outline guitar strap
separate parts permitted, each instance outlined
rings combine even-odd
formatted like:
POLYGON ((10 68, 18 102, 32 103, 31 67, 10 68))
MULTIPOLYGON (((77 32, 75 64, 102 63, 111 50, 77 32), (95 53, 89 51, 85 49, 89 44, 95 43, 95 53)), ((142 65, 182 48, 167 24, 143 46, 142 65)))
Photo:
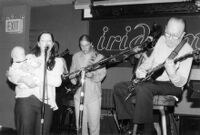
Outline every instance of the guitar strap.
POLYGON ((181 49, 185 44, 186 43, 186 39, 183 39, 171 53, 168 57, 168 59, 174 59, 178 54, 181 49))
MULTIPOLYGON (((181 49, 185 44, 186 43, 186 39, 183 39, 176 47, 170 54, 168 57, 168 59, 174 59, 178 54, 181 49)), ((165 68, 163 67, 155 71, 154 72, 151 76, 152 81, 153 80, 157 80, 155 79, 160 76, 164 71, 165 68)), ((165 60, 164 62, 160 65, 164 64, 165 60)), ((161 65, 156 66, 158 67, 161 65)))

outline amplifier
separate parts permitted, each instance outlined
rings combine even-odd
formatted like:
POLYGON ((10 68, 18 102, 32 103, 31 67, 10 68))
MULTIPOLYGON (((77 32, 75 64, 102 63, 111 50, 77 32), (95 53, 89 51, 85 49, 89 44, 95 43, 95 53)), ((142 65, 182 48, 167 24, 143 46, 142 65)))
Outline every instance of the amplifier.
POLYGON ((175 114, 182 115, 188 115, 192 116, 190 115, 200 116, 200 81, 196 80, 190 80, 189 84, 186 86, 184 90, 182 95, 182 99, 180 100, 175 108, 175 114))
POLYGON ((191 94, 191 97, 189 98, 194 99, 200 99, 200 81, 198 80, 191 80, 189 83, 188 91, 189 89, 190 93, 188 94, 191 94))
POLYGON ((100 134, 103 135, 119 135, 118 129, 114 119, 113 115, 110 111, 102 110, 101 114, 100 125, 100 134))
POLYGON ((104 109, 110 109, 114 108, 113 97, 113 90, 111 89, 102 89, 102 101, 101 108, 104 109))
POLYGON ((198 116, 180 116, 180 135, 200 135, 200 128, 199 130, 200 124, 200 117, 198 116))

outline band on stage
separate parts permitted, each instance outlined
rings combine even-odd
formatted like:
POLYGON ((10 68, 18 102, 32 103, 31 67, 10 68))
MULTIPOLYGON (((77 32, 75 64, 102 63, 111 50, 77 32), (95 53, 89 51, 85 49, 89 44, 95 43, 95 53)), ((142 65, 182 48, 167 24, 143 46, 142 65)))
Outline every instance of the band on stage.
MULTIPOLYGON (((132 78, 128 81, 124 81, 114 84, 112 97, 117 116, 117 120, 120 124, 120 132, 127 135, 131 135, 142 134, 146 135, 160 134, 154 128, 154 124, 159 123, 160 119, 158 113, 153 111, 153 96, 158 95, 173 95, 179 98, 182 96, 182 88, 187 83, 192 64, 194 53, 193 49, 184 38, 186 25, 182 18, 174 17, 170 17, 163 31, 161 26, 154 24, 148 37, 144 43, 111 56, 106 57, 97 51, 89 35, 83 34, 79 39, 77 48, 81 50, 70 56, 68 51, 60 55, 58 54, 59 44, 55 44, 55 40, 52 33, 48 32, 42 32, 38 37, 38 41, 34 48, 26 55, 24 49, 18 46, 13 48, 11 52, 12 64, 9 68, 7 74, 8 80, 16 85, 15 91, 16 95, 15 114, 15 120, 17 132, 20 135, 28 134, 32 135, 39 134, 49 135, 51 124, 56 126, 56 119, 59 119, 57 124, 60 129, 64 129, 64 120, 66 117, 65 113, 70 112, 74 115, 73 120, 74 125, 67 128, 73 128, 76 135, 100 135, 100 127, 102 96, 102 83, 106 76, 108 67, 112 69, 112 66, 107 66, 116 63, 122 63, 126 61, 130 62, 132 67, 132 78), (135 123, 141 127, 137 132, 133 130, 135 123), (57 118, 53 117, 53 111, 56 112, 57 118), (131 102, 133 99, 137 100, 135 104, 131 102)), ((198 55, 198 50, 194 52, 198 55)))

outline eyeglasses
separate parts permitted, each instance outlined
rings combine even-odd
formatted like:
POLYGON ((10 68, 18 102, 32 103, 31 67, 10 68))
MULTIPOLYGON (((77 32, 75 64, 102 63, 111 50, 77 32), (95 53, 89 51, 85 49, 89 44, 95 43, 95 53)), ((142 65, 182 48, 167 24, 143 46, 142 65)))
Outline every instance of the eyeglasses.
POLYGON ((181 35, 179 36, 165 32, 164 36, 165 34, 165 37, 175 39, 173 40, 177 40, 180 39, 181 35))
POLYGON ((80 44, 80 46, 84 47, 88 47, 92 45, 89 43, 85 44, 80 44))

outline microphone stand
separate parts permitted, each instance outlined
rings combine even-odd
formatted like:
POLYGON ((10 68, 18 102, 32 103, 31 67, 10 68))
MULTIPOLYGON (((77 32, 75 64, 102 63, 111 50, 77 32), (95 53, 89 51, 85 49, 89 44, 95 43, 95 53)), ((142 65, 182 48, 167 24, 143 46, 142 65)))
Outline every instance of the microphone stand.
POLYGON ((82 131, 83 117, 84 103, 85 88, 85 75, 86 71, 84 70, 82 70, 81 75, 81 85, 80 98, 79 113, 79 117, 78 121, 79 119, 78 124, 77 135, 82 135, 82 131))
POLYGON ((44 135, 44 123, 45 109, 45 97, 46 83, 46 72, 47 66, 46 62, 47 58, 47 53, 48 47, 46 47, 45 50, 44 65, 44 69, 43 84, 43 92, 42 96, 41 111, 41 120, 40 131, 40 135, 44 135))

